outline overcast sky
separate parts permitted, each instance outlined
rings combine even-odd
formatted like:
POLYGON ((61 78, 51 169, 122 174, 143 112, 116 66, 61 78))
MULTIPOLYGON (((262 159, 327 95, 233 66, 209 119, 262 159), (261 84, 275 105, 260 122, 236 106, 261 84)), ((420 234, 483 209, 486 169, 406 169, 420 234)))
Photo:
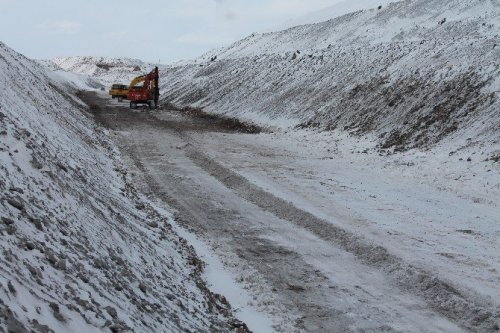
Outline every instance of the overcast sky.
POLYGON ((58 56, 84 55, 121 56, 143 59, 147 61, 167 63, 178 60, 196 57, 213 48, 229 44, 254 32, 264 31, 281 25, 286 21, 337 3, 343 0, 142 0, 138 1, 124 0, 0 0, 0 41, 31 58, 52 58, 58 56))

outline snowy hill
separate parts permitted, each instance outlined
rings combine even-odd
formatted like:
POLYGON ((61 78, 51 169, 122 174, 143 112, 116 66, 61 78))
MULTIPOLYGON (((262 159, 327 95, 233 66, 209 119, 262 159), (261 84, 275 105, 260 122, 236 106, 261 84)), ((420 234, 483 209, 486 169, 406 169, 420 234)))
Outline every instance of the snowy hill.
POLYGON ((172 229, 173 219, 166 213, 161 213, 131 185, 118 153, 103 129, 96 126, 80 100, 69 94, 65 84, 53 79, 45 68, 17 53, 0 43, 0 223, 0 241, 2 250, 0 273, 0 332, 124 332, 230 331, 228 307, 220 299, 209 292, 201 278, 201 265, 194 252, 172 229))
POLYGON ((41 64, 49 69, 48 74, 52 79, 61 83, 65 85, 74 90, 91 90, 100 88, 104 87, 104 85, 87 75, 75 73, 73 72, 64 70, 52 61, 48 60, 37 60, 37 63, 41 64))
POLYGON ((138 76, 150 71, 154 65, 145 63, 141 60, 125 58, 113 58, 101 57, 79 56, 77 57, 72 57, 58 58, 51 60, 54 64, 66 71, 88 76, 98 81, 102 84, 108 87, 115 83, 129 84, 134 77, 138 76))
POLYGON ((466 139, 489 150, 490 157, 498 151, 500 138, 498 111, 500 104, 497 93, 500 89, 500 48, 498 44, 500 31, 500 3, 492 0, 408 0, 383 6, 382 10, 372 9, 348 14, 325 22, 301 26, 273 33, 254 34, 220 51, 212 52, 190 65, 178 66, 169 70, 162 82, 163 101, 181 106, 202 107, 205 111, 245 119, 262 125, 282 128, 301 127, 346 131, 357 134, 369 134, 377 138, 380 148, 402 150, 414 147, 427 148, 445 139, 451 142, 462 142, 466 139))
POLYGON ((353 1, 347 0, 317 11, 312 12, 297 18, 288 21, 272 31, 284 30, 293 27, 321 22, 345 15, 346 14, 366 9, 378 8, 380 6, 384 6, 391 2, 397 2, 397 0, 359 0, 353 1))

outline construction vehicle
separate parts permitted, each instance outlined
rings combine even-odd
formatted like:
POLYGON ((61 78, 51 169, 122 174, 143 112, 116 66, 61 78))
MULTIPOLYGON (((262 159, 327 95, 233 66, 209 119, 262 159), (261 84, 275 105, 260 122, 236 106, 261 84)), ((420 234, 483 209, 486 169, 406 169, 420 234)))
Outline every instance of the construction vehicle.
POLYGON ((109 94, 113 99, 117 98, 121 101, 122 99, 126 99, 128 94, 128 87, 127 85, 119 84, 113 84, 109 92, 109 94))
POLYGON ((158 107, 159 97, 159 71, 157 66, 149 74, 140 76, 133 79, 128 87, 128 91, 127 98, 130 102, 130 108, 134 109, 141 105, 147 105, 151 109, 158 107))

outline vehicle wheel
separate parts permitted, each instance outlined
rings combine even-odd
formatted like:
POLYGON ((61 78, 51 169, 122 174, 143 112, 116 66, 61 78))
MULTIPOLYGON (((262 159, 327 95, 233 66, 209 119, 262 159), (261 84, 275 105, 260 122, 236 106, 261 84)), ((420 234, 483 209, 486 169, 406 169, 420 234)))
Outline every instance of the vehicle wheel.
POLYGON ((135 109, 136 107, 136 103, 132 102, 130 102, 130 107, 131 109, 135 109))
POLYGON ((153 109, 152 103, 150 102, 148 102, 148 106, 150 110, 153 109))

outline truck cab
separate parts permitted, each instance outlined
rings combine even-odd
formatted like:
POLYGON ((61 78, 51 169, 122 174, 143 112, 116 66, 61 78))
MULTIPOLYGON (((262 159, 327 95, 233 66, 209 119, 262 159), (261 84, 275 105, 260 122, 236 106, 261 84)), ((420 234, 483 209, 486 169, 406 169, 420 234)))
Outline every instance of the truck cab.
POLYGON ((128 94, 128 87, 127 85, 119 84, 113 84, 109 92, 109 96, 110 94, 112 98, 126 99, 128 94))

